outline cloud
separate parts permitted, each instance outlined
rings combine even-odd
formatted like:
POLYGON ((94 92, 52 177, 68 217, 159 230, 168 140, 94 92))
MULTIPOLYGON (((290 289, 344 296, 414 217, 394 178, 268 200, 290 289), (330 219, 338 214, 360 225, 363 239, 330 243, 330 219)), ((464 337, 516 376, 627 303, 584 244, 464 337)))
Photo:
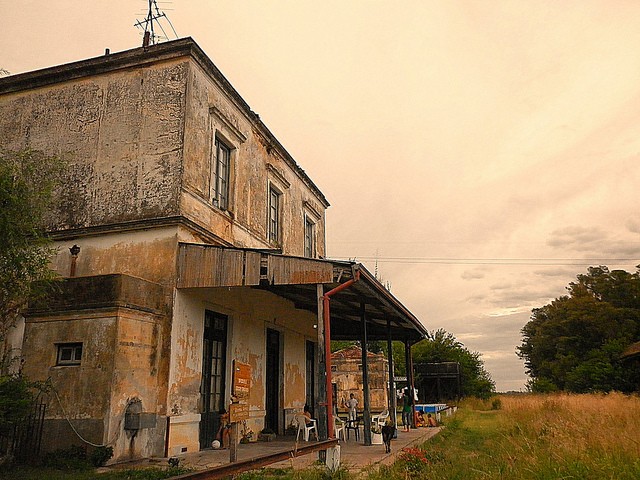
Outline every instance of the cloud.
POLYGON ((520 307, 515 307, 503 308, 486 314, 490 317, 500 317, 516 315, 525 312, 531 311, 531 306, 518 306, 520 307))
POLYGON ((576 250, 588 250, 594 243, 607 241, 608 233, 598 227, 589 228, 578 226, 569 226, 555 230, 551 233, 551 237, 547 241, 547 245, 554 247, 574 248, 576 250))
POLYGON ((465 302, 471 303, 475 303, 480 304, 485 302, 489 297, 489 295, 477 293, 479 294, 472 295, 465 298, 465 302))
POLYGON ((502 283, 496 283, 492 285, 489 286, 490 290, 502 290, 511 289, 513 284, 504 282, 502 283))
POLYGON ((543 269, 534 270, 532 274, 545 277, 575 277, 575 269, 568 267, 551 267, 543 269))
POLYGON ((625 224, 626 227, 630 232, 635 233, 640 233, 640 216, 632 216, 627 219, 627 220, 625 224))
POLYGON ((461 278, 465 280, 472 280, 485 278, 485 274, 484 271, 478 270, 466 270, 461 274, 461 278))

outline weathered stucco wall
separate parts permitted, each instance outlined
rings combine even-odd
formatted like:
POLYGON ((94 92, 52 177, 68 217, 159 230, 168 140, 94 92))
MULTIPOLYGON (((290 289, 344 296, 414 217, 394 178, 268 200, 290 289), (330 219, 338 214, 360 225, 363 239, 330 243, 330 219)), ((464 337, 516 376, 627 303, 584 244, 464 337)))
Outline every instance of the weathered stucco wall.
POLYGON ((225 241, 236 246, 249 248, 282 247, 283 253, 302 256, 304 252, 304 218, 306 213, 316 224, 316 246, 318 255, 325 255, 325 208, 323 202, 283 158, 269 141, 254 128, 245 114, 197 64, 191 62, 188 77, 188 99, 185 122, 184 169, 184 189, 181 201, 181 209, 184 215, 219 236, 225 241), (212 206, 211 199, 212 149, 217 134, 232 150, 230 184, 230 205, 227 212, 212 206), (268 196, 270 183, 281 193, 281 241, 271 245, 268 238, 268 196))
MULTIPOLYGON (((349 399, 352 392, 358 400, 358 410, 362 409, 364 405, 363 394, 363 384, 361 350, 355 347, 352 352, 348 349, 336 352, 332 356, 332 377, 332 382, 336 384, 338 410, 343 411, 347 410, 343 402, 349 399), (339 355, 342 352, 349 352, 346 356, 339 355)), ((368 380, 370 396, 370 407, 373 412, 381 412, 387 408, 388 402, 388 363, 384 356, 375 354, 368 354, 368 380)))
POLYGON ((227 353, 225 403, 229 402, 233 359, 252 365, 252 381, 249 401, 250 407, 250 420, 246 423, 256 433, 263 429, 265 413, 265 380, 268 373, 265 366, 266 330, 270 328, 281 332, 283 342, 281 354, 283 358, 281 410, 294 408, 301 411, 305 401, 305 340, 317 341, 317 332, 313 327, 318 318, 309 312, 296 310, 291 303, 268 292, 246 288, 211 288, 193 292, 178 290, 175 297, 168 407, 171 418, 169 453, 181 453, 185 447, 189 451, 198 451, 199 408, 198 403, 202 364, 202 349, 204 316, 207 309, 227 315, 229 319, 227 353))
POLYGON ((188 61, 184 58, 142 67, 115 71, 30 90, 0 95, 0 138, 5 148, 18 149, 28 147, 63 156, 69 161, 64 184, 59 191, 59 204, 50 221, 52 230, 73 229, 175 215, 178 211, 178 197, 180 188, 183 127, 186 80, 188 61))
POLYGON ((55 242, 54 246, 58 248, 57 254, 52 260, 53 267, 61 276, 69 276, 71 267, 72 257, 69 249, 74 245, 78 245, 80 250, 76 260, 76 276, 101 275, 115 273, 120 273, 142 278, 170 287, 175 283, 175 273, 178 227, 169 227, 105 234, 98 236, 85 236, 68 240, 55 242))
POLYGON ((46 381, 49 377, 53 388, 59 395, 50 395, 47 404, 47 418, 43 435, 43 448, 45 452, 63 438, 67 444, 81 443, 73 433, 67 423, 65 417, 69 418, 83 437, 94 443, 100 444, 104 441, 109 417, 110 389, 113 377, 117 324, 116 313, 112 311, 27 319, 23 349, 29 353, 23 366, 23 373, 32 380, 46 381), (83 356, 81 365, 56 366, 57 344, 83 342, 83 356))
POLYGON ((68 424, 68 419, 85 439, 96 444, 110 444, 114 449, 114 460, 163 455, 166 406, 166 378, 168 362, 162 363, 163 329, 166 320, 162 314, 164 299, 161 286, 131 277, 111 275, 98 277, 86 277, 65 280, 48 298, 32 308, 26 315, 24 348, 25 352, 24 374, 34 380, 50 380, 55 393, 49 395, 43 439, 44 451, 81 443, 68 424), (152 414, 144 428, 134 432, 124 430, 124 419, 127 406, 131 401, 141 401, 144 411, 152 414), (57 360, 58 344, 82 344, 82 359, 77 365, 58 365, 57 360))
POLYGON ((113 450, 123 453, 121 458, 142 458, 151 456, 164 455, 164 435, 166 427, 166 387, 165 378, 160 374, 166 374, 167 366, 163 364, 163 337, 160 317, 137 312, 125 311, 119 314, 114 373, 111 394, 111 404, 109 422, 109 432, 119 433, 113 450), (122 424, 126 410, 130 402, 141 402, 142 413, 148 414, 149 424, 137 431, 122 431, 122 424))

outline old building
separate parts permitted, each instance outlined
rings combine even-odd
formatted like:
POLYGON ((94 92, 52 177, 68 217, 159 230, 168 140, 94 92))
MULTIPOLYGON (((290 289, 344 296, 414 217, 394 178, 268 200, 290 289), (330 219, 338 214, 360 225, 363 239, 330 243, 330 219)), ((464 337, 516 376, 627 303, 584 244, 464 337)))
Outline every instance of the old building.
POLYGON ((256 433, 265 426, 282 433, 289 414, 310 402, 321 417, 327 402, 325 333, 333 338, 359 338, 363 321, 371 338, 418 341, 426 331, 417 319, 359 264, 325 260, 325 210, 329 205, 322 193, 194 41, 187 38, 0 79, 0 137, 3 149, 37 149, 66 158, 69 164, 48 229, 59 250, 52 264, 64 279, 58 292, 26 313, 22 343, 23 373, 34 379, 49 379, 54 390, 49 400, 43 440, 45 450, 78 442, 78 436, 93 443, 113 445, 116 460, 134 457, 173 455, 209 447, 218 427, 220 410, 236 400, 244 407, 234 412, 256 433), (251 385, 240 394, 233 383, 240 372, 248 372, 251 385))
MULTIPOLYGON (((359 401, 359 409, 363 408, 362 398, 364 389, 363 378, 362 348, 354 345, 332 353, 331 358, 332 379, 334 384, 338 408, 344 409, 343 403, 348 399, 352 392, 359 401)), ((368 352, 368 379, 370 399, 370 408, 372 412, 381 412, 388 408, 388 402, 389 386, 388 382, 389 376, 388 362, 384 355, 368 352)))

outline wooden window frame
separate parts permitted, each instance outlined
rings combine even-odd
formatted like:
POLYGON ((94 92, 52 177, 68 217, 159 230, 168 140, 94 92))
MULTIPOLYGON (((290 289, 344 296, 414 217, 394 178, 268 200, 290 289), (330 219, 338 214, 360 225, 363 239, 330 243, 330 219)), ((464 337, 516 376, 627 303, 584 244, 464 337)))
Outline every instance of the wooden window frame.
POLYGON ((267 231, 269 243, 281 246, 282 242, 282 199, 283 195, 282 192, 271 183, 269 183, 268 192, 268 226, 267 231))
POLYGON ((232 163, 232 153, 234 149, 223 139, 217 134, 214 141, 214 150, 212 170, 212 189, 211 200, 214 206, 225 211, 229 211, 231 187, 230 189, 230 182, 232 163))
POLYGON ((69 366, 80 365, 81 363, 83 351, 83 342, 74 342, 72 343, 62 343, 56 344, 56 366, 69 366), (69 358, 63 358, 65 353, 66 352, 70 352, 69 358))
POLYGON ((317 241, 316 237, 317 233, 317 223, 310 215, 304 214, 304 257, 311 258, 316 258, 317 252, 317 241))

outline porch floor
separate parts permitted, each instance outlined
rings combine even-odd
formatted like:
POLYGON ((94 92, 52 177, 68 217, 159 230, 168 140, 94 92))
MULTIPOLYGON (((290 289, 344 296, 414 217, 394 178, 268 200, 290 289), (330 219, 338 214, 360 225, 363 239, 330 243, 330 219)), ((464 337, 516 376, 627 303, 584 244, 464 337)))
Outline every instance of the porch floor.
MULTIPOLYGON (((374 465, 393 463, 403 448, 423 443, 440 431, 441 427, 433 428, 420 427, 409 432, 398 430, 398 438, 392 441, 392 452, 387 454, 383 445, 377 445, 365 446, 361 437, 359 442, 352 437, 346 441, 340 441, 341 453, 341 465, 351 472, 357 472, 374 465)), ((237 455, 238 461, 278 452, 291 450, 295 443, 295 437, 281 437, 271 442, 258 442, 239 445, 237 455)), ((206 450, 186 454, 180 457, 182 465, 201 470, 229 463, 229 449, 223 450, 206 450)), ((318 459, 317 453, 312 453, 272 464, 268 468, 284 468, 291 467, 295 469, 306 468, 318 459)), ((310 444, 315 442, 313 440, 307 443, 301 440, 300 444, 310 444)))

